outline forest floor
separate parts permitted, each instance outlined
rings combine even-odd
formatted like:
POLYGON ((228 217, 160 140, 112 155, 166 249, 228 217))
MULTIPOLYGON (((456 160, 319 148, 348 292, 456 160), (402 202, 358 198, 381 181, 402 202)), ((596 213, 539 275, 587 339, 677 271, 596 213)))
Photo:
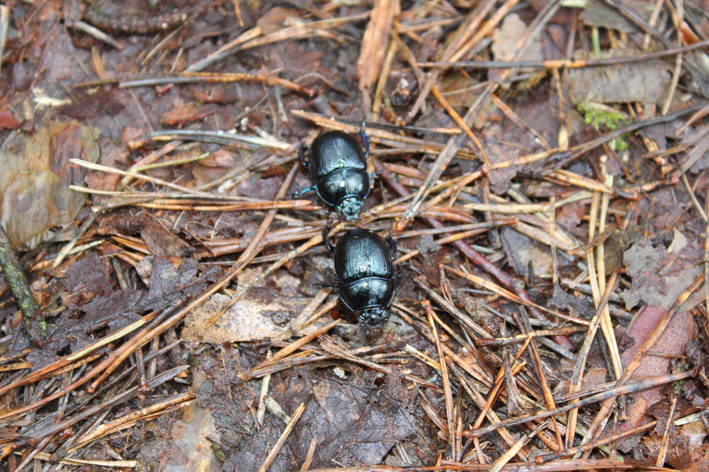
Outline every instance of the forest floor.
POLYGON ((0 7, 0 266, 0 471, 112 470, 282 472, 301 470, 392 471, 451 470, 513 472, 709 470, 709 380, 707 376, 709 293, 709 0, 585 0, 576 4, 557 0, 276 1, 10 0, 0 7), (351 229, 367 228, 396 241, 396 293, 387 322, 371 329, 340 309, 333 259, 321 236, 327 226, 334 244, 351 229), (374 179, 359 219, 346 221, 313 192, 292 196, 315 183, 298 152, 325 130, 341 130, 371 142, 367 168, 374 179))

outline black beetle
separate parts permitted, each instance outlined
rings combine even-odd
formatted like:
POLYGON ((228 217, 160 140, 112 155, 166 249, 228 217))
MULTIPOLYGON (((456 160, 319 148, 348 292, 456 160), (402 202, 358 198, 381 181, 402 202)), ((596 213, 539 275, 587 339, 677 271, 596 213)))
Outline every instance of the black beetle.
POLYGON ((378 328, 388 319, 390 306, 396 292, 396 270, 394 264, 394 256, 396 252, 395 242, 391 239, 387 242, 376 233, 368 230, 358 229, 346 233, 333 248, 328 239, 329 228, 324 228, 323 239, 327 247, 334 255, 334 265, 338 280, 336 287, 340 290, 339 305, 345 312, 359 314, 359 320, 369 328, 378 328))
POLYGON ((368 196, 371 185, 371 179, 367 171, 367 160, 369 153, 369 139, 362 128, 361 134, 365 144, 365 152, 354 137, 342 131, 330 131, 320 134, 313 142, 308 153, 308 161, 305 160, 305 147, 301 147, 299 155, 302 166, 309 168, 316 185, 296 192, 294 198, 312 190, 316 190, 319 196, 328 206, 333 207, 349 221, 358 219, 362 208, 364 199, 368 196))

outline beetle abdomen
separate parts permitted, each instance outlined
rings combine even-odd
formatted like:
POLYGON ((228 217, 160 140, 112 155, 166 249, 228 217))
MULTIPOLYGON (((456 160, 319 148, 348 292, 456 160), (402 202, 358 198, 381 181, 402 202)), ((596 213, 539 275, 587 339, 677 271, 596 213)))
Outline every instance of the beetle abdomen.
POLYGON ((331 206, 335 206, 344 199, 350 197, 356 197, 363 200, 367 197, 371 186, 370 177, 366 170, 350 169, 340 169, 319 180, 317 184, 317 191, 322 200, 331 206))
POLYGON ((377 234, 367 230, 354 230, 347 233, 338 243, 335 250, 335 269, 341 284, 347 284, 368 277, 379 277, 390 278, 395 275, 395 269, 393 263, 393 258, 389 245, 377 234))
POLYGON ((354 312, 371 307, 383 307, 387 308, 391 305, 395 292, 396 284, 394 278, 374 277, 367 277, 345 285, 340 287, 340 296, 346 307, 354 312))
POLYGON ((312 144, 309 155, 309 164, 312 174, 316 181, 339 169, 353 169, 366 170, 366 160, 364 154, 360 145, 353 136, 341 131, 331 131, 322 134, 315 139, 312 144))

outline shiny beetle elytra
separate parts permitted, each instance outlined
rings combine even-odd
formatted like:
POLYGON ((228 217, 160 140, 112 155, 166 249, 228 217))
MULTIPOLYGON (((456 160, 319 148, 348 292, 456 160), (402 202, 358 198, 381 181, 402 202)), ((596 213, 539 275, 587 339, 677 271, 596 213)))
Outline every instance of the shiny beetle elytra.
POLYGON ((354 137, 342 131, 330 131, 320 134, 313 142, 308 152, 308 159, 305 158, 306 147, 301 147, 299 156, 303 166, 308 167, 315 182, 314 186, 302 190, 296 193, 295 198, 312 190, 316 190, 320 198, 329 206, 334 208, 349 221, 358 219, 362 208, 364 199, 368 196, 371 185, 371 179, 367 171, 367 160, 369 153, 369 140, 363 129, 361 134, 365 144, 365 152, 354 137))
POLYGON ((396 272, 394 264, 395 244, 393 240, 386 241, 377 234, 369 230, 357 229, 346 233, 333 248, 328 239, 329 228, 324 228, 323 239, 327 247, 334 255, 334 266, 338 281, 336 286, 340 293, 339 304, 344 311, 358 315, 360 321, 369 328, 378 328, 388 319, 390 306, 396 292, 396 272))

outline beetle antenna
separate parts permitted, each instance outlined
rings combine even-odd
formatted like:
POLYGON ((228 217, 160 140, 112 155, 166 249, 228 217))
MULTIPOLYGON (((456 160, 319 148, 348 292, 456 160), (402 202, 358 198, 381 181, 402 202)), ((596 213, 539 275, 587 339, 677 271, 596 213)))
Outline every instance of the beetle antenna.
POLYGON ((330 244, 329 237, 329 233, 332 228, 329 224, 323 229, 322 233, 322 237, 325 244, 328 250, 332 253, 334 253, 334 247, 330 244))
POLYGON ((366 133, 366 123, 363 119, 361 126, 361 128, 360 133, 364 142, 365 146, 365 160, 368 159, 370 151, 370 144, 369 139, 366 133))

